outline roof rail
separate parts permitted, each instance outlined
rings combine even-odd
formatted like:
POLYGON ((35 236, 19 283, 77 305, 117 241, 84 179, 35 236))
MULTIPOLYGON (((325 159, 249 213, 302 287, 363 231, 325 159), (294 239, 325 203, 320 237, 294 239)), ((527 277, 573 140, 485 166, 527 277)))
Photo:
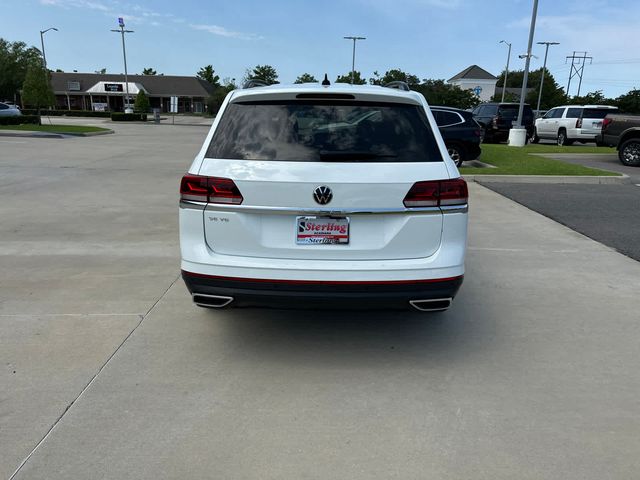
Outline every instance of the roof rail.
POLYGON ((393 88, 405 91, 410 91, 410 89, 407 83, 403 81, 393 81, 384 85, 385 88, 393 88))
POLYGON ((269 86, 269 84, 263 80, 255 78, 251 78, 246 81, 243 86, 244 89, 247 89, 256 87, 260 87, 269 86))

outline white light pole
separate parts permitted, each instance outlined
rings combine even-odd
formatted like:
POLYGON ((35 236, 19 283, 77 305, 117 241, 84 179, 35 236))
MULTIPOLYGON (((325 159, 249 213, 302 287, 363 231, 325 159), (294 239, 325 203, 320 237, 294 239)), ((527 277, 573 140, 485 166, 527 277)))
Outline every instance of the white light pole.
POLYGON ((545 75, 548 50, 550 45, 559 45, 559 42, 537 42, 537 44, 546 45, 545 55, 544 60, 539 90, 536 113, 539 114, 541 102, 541 98, 543 89, 543 84, 545 75))
POLYGON ((356 41, 359 40, 364 40, 367 38, 365 37, 350 36, 346 36, 342 38, 346 39, 353 40, 353 50, 352 61, 351 80, 351 84, 353 84, 355 80, 355 57, 356 41))
POLYGON ((508 74, 510 58, 512 44, 505 41, 506 40, 502 40, 498 43, 503 43, 507 45, 508 47, 508 53, 506 66, 503 85, 501 102, 504 102, 505 96, 506 86, 508 74))
POLYGON ((527 85, 530 63, 533 40, 537 15, 538 0, 533 0, 533 7, 529 35, 528 45, 526 57, 525 68, 523 78, 517 122, 516 123, 518 129, 523 127, 522 123, 527 85))
POLYGON ((46 72, 47 69, 47 64, 45 51, 44 42, 44 34, 49 31, 51 30, 58 31, 58 29, 54 27, 51 27, 45 30, 41 31, 40 30, 41 42, 43 59, 44 63, 44 68, 46 72))
POLYGON ((130 113, 129 102, 129 89, 128 84, 127 63, 126 58, 125 37, 125 33, 135 33, 131 30, 125 30, 125 26, 123 18, 119 16, 118 20, 120 29, 112 29, 111 32, 121 33, 122 37, 122 43, 124 63, 125 78, 126 98, 124 105, 124 109, 125 113, 130 113))

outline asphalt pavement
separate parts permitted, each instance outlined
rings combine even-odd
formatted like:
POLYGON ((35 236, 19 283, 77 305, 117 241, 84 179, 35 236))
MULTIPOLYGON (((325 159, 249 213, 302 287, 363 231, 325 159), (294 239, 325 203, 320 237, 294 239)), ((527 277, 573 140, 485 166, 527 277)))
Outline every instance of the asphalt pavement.
POLYGON ((630 183, 619 185, 578 185, 568 184, 558 185, 548 184, 484 183, 485 186, 525 206, 639 261, 640 260, 640 168, 624 166, 617 159, 616 153, 602 155, 584 154, 561 154, 547 155, 566 162, 623 173, 630 177, 630 183))
POLYGON ((410 479, 630 479, 640 471, 640 371, 637 367, 640 299, 640 263, 481 186, 470 184, 471 203, 469 249, 466 280, 450 311, 440 314, 255 310, 208 311, 194 307, 179 277, 177 206, 179 180, 205 136, 206 128, 162 125, 112 125, 117 134, 89 138, 0 140, 0 453, 0 477, 22 479, 135 479, 192 478, 267 479, 387 478, 410 479))

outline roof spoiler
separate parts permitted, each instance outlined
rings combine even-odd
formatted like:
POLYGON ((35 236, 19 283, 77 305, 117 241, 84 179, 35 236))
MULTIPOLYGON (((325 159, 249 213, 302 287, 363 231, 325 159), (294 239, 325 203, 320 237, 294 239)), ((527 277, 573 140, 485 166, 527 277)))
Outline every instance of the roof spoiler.
POLYGON ((258 87, 262 87, 269 86, 269 84, 263 80, 261 79, 255 78, 251 78, 246 81, 243 86, 243 89, 246 89, 258 87))

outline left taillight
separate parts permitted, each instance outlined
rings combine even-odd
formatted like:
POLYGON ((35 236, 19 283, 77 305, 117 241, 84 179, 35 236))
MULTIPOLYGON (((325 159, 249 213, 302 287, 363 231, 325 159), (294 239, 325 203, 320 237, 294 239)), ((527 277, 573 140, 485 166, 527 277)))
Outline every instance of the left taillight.
POLYGON ((461 178, 457 178, 449 180, 429 181, 416 182, 411 188, 403 200, 404 206, 410 208, 421 207, 440 206, 463 205, 467 203, 468 199, 468 190, 466 181, 461 178))
POLYGON ((180 195, 180 200, 227 204, 242 204, 243 198, 237 186, 231 179, 216 177, 203 176, 186 174, 181 180, 180 195))

